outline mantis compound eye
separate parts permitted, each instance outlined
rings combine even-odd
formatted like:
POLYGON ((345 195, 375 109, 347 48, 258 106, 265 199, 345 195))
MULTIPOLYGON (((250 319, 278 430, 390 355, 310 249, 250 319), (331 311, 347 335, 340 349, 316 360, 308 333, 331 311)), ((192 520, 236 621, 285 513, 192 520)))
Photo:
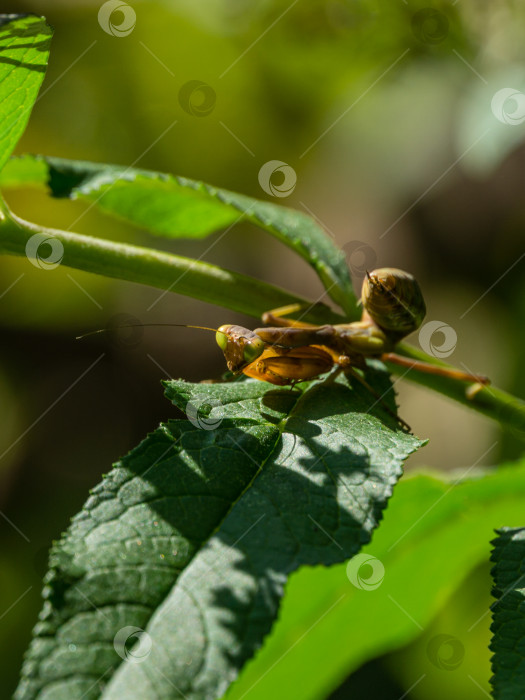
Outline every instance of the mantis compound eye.
POLYGON ((226 350, 228 343, 228 337, 224 330, 229 326, 222 326, 217 330, 215 338, 218 345, 222 351, 226 350))
POLYGON ((425 303, 418 283, 411 274, 395 268, 382 268, 368 273, 363 282, 361 301, 363 306, 376 324, 385 330, 398 333, 402 336, 409 334, 420 326, 426 313, 425 303))
POLYGON ((243 351, 243 355, 245 362, 249 364, 259 357, 262 353, 264 349, 265 345, 262 339, 255 337, 247 342, 244 346, 243 351))

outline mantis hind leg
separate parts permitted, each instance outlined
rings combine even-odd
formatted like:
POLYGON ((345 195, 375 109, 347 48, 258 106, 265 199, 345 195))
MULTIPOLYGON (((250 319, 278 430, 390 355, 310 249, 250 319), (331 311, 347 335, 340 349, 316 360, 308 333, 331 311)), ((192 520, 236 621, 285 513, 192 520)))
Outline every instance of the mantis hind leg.
POLYGON ((384 353, 380 359, 386 362, 391 362, 400 366, 429 374, 432 374, 458 380, 484 385, 490 384, 490 380, 486 377, 482 375, 478 375, 453 368, 439 366, 392 353, 384 353))

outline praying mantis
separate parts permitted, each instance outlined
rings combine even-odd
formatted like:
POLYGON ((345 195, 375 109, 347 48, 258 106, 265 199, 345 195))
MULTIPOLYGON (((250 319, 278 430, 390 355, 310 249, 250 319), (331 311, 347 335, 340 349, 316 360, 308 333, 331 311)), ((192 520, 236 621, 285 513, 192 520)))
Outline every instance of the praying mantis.
POLYGON ((421 371, 481 385, 490 383, 486 377, 410 359, 396 354, 392 350, 400 340, 420 327, 426 313, 425 303, 418 283, 411 274, 395 268, 383 268, 367 273, 363 282, 360 303, 364 310, 359 321, 343 324, 317 326, 299 321, 287 319, 284 315, 301 310, 299 305, 290 305, 263 314, 262 320, 268 326, 252 330, 234 325, 221 325, 216 332, 216 342, 223 351, 229 370, 235 374, 242 374, 280 386, 293 386, 298 382, 314 379, 336 367, 338 372, 345 371, 363 384, 404 428, 410 430, 409 426, 390 409, 376 392, 356 370, 366 370, 366 358, 377 358, 421 371))

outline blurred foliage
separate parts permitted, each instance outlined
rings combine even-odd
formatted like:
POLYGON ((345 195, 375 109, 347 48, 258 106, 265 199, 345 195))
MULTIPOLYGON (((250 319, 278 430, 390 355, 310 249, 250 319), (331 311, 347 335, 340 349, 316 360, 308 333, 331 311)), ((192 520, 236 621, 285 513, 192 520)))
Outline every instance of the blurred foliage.
MULTIPOLYGON (((502 88, 522 89, 524 5, 516 0, 461 0, 460 4, 343 0, 304 2, 202 0, 198 2, 132 2, 138 21, 131 35, 119 39, 102 31, 97 19, 100 2, 22 1, 0 3, 2 12, 40 12, 55 26, 50 66, 39 100, 17 151, 117 163, 181 174, 261 198, 257 175, 262 163, 275 157, 293 165, 299 182, 286 204, 316 215, 343 248, 355 240, 369 247, 372 265, 396 265, 417 275, 428 303, 429 318, 450 323, 458 333, 458 346, 449 360, 484 373, 516 395, 525 395, 525 371, 521 358, 525 341, 524 208, 522 191, 525 130, 493 119, 491 97, 502 88), (179 90, 190 80, 206 81, 217 95, 214 109, 205 117, 192 116, 179 105, 179 90), (413 18, 430 6, 449 22, 426 25, 413 18)), ((58 536, 108 465, 166 417, 159 381, 167 373, 195 381, 222 371, 220 351, 190 331, 150 330, 138 346, 130 347, 100 338, 75 343, 75 334, 106 325, 117 312, 131 313, 144 322, 185 322, 209 325, 247 320, 170 294, 146 311, 159 298, 156 291, 62 269, 43 273, 22 260, 3 258, 0 297, 1 360, 5 379, 0 388, 5 418, 0 424, 0 444, 8 444, 28 430, 1 464, 2 513, 31 540, 28 544, 6 519, 2 523, 1 644, 6 694, 13 686, 40 600, 40 582, 49 541, 58 536), (99 366, 31 427, 103 350, 106 354, 99 366), (66 425, 69 443, 57 445, 54 438, 66 425)), ((310 270, 276 242, 246 226, 229 233, 208 252, 209 242, 161 241, 103 217, 79 202, 54 201, 28 188, 7 195, 14 212, 44 224, 114 239, 153 245, 236 269, 315 299, 322 289, 310 270)), ((496 440, 484 463, 517 457, 524 447, 519 435, 503 433, 497 426, 429 394, 400 384, 402 415, 429 444, 415 459, 442 468, 473 465, 496 440)), ((397 677, 409 687, 412 658, 407 652, 397 677)), ((357 283, 362 272, 362 259, 350 251, 347 258, 357 283)), ((431 684, 417 688, 419 698, 433 698, 431 684)))
MULTIPOLYGON (((502 522, 519 522, 523 509, 525 466, 524 462, 460 483, 448 483, 423 474, 403 479, 396 488, 382 525, 362 551, 364 557, 377 558, 384 567, 384 579, 378 588, 368 588, 348 585, 350 565, 302 569, 290 579, 279 619, 258 656, 246 666, 237 682, 225 696, 230 700, 239 700, 245 695, 256 700, 276 696, 280 689, 285 698, 295 691, 303 700, 319 697, 334 687, 345 671, 355 670, 378 654, 406 647, 390 656, 387 663, 406 690, 422 675, 429 679, 422 687, 420 697, 476 697, 471 690, 470 672, 488 688, 490 579, 487 569, 477 570, 488 559, 493 528, 502 522), (439 633, 455 639, 456 653, 438 638, 439 633), (405 660, 399 668, 397 658, 405 660)), ((346 691, 351 698, 356 686, 351 680, 346 691)))

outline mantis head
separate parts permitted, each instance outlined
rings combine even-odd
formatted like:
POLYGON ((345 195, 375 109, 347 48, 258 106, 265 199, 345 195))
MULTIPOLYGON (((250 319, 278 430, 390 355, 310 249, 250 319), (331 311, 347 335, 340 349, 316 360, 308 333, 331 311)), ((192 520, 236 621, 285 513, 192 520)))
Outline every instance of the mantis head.
POLYGON ((223 352, 227 363, 228 369, 235 373, 239 372, 247 365, 253 362, 263 353, 265 346, 264 341, 254 332, 243 327, 234 325, 222 325, 217 329, 216 336, 216 341, 223 352))

